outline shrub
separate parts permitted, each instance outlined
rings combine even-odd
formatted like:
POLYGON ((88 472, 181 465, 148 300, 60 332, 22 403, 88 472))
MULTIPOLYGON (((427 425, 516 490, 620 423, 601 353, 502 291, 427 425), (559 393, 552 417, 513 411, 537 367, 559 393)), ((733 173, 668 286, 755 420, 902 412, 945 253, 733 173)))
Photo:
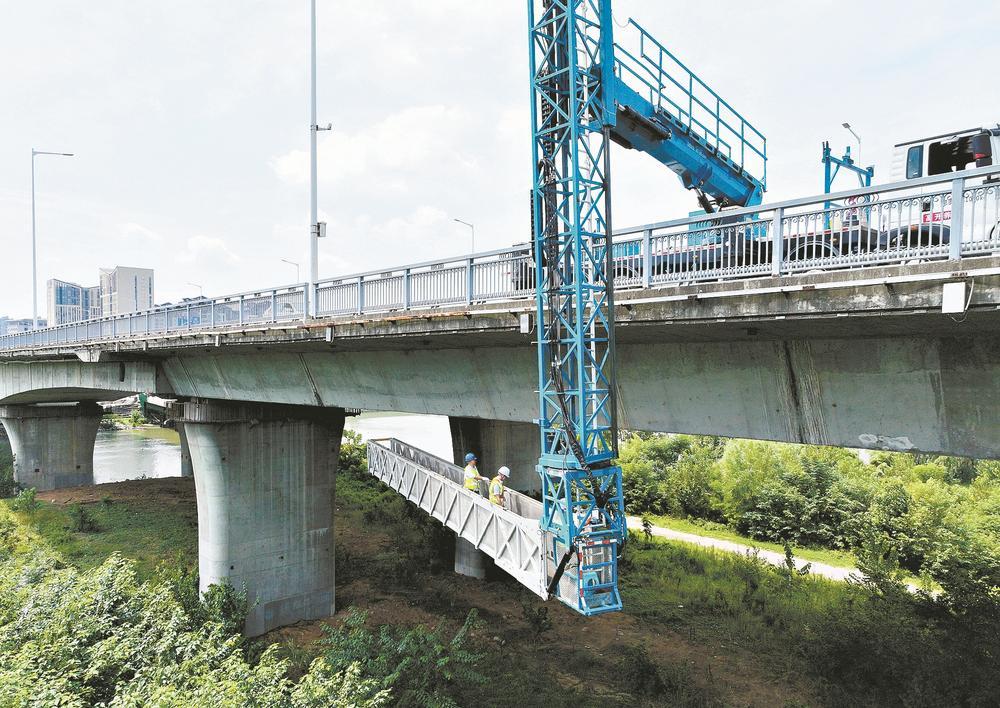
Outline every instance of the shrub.
POLYGON ((94 533, 100 531, 100 526, 88 508, 79 504, 74 504, 69 507, 68 512, 70 519, 70 530, 79 533, 94 533))
POLYGON ((395 706, 457 706, 452 693, 458 686, 484 683, 486 678, 475 669, 484 656, 468 648, 468 634, 478 622, 476 610, 470 611, 463 626, 449 639, 441 626, 431 630, 422 626, 406 631, 384 626, 376 633, 366 628, 367 614, 351 609, 340 629, 325 627, 325 637, 320 641, 326 661, 330 666, 359 665, 363 676, 376 680, 381 689, 393 688, 395 706))
POLYGON ((11 503, 11 508, 15 511, 27 512, 30 513, 36 510, 40 505, 40 501, 36 499, 36 491, 34 487, 20 490, 11 503))

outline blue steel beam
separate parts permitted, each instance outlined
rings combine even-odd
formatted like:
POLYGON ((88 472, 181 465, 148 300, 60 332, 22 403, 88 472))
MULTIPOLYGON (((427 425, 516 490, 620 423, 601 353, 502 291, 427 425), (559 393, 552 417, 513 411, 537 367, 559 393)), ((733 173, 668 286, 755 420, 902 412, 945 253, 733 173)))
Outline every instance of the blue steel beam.
POLYGON ((587 616, 622 608, 617 585, 618 546, 626 534, 620 467, 614 464, 616 449, 612 288, 608 242, 611 235, 608 179, 610 132, 616 109, 605 93, 614 51, 610 0, 528 0, 532 99, 534 240, 537 288, 539 416, 542 453, 539 462, 543 498, 542 529, 552 533, 550 593, 587 616))

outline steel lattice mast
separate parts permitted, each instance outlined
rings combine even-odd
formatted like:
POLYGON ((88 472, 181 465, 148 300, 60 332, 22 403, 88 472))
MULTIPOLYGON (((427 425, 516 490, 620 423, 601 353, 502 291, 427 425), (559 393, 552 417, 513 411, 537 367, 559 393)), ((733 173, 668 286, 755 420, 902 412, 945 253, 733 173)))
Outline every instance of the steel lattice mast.
POLYGON ((610 128, 614 125, 612 26, 610 0, 529 0, 532 88, 534 245, 536 262, 540 427, 542 454, 539 462, 544 508, 541 526, 553 536, 550 558, 550 592, 586 615, 616 610, 622 607, 617 586, 617 553, 625 533, 620 467, 615 465, 616 439, 614 387, 614 323, 611 297, 609 179, 610 128))

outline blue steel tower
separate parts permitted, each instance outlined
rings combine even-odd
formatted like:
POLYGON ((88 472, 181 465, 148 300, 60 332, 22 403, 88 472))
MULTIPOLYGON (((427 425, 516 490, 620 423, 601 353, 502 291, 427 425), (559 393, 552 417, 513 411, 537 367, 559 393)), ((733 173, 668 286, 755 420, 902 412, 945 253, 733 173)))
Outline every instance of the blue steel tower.
POLYGON ((616 440, 614 380, 614 333, 610 236, 611 232, 609 178, 610 130, 615 120, 615 104, 607 92, 613 85, 613 44, 610 0, 529 0, 532 90, 534 247, 537 285, 538 359, 541 454, 538 467, 543 491, 542 530, 551 533, 549 592, 587 616, 622 608, 617 583, 617 554, 626 533, 620 468, 615 464, 616 440))

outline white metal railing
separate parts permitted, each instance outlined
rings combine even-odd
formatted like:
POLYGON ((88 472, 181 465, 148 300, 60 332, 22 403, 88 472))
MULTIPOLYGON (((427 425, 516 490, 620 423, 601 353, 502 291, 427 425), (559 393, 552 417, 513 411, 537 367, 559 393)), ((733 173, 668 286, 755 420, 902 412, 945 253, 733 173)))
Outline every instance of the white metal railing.
POLYGON ((462 468, 394 439, 369 441, 367 448, 368 468, 370 473, 480 550, 493 558, 497 565, 542 598, 547 598, 544 535, 539 526, 541 503, 509 489, 507 509, 493 504, 478 493, 464 489, 462 468))
MULTIPOLYGON (((919 260, 954 259, 1000 252, 1000 165, 937 176, 680 219, 615 231, 613 261, 616 288, 648 288, 753 277, 806 273, 817 269, 860 268, 919 260)), ((536 268, 529 243, 511 248, 319 281, 311 293, 301 284, 210 299, 198 299, 136 313, 69 324, 0 337, 0 350, 24 349, 305 320, 314 300, 316 317, 347 316, 529 298, 535 290, 536 268)))

